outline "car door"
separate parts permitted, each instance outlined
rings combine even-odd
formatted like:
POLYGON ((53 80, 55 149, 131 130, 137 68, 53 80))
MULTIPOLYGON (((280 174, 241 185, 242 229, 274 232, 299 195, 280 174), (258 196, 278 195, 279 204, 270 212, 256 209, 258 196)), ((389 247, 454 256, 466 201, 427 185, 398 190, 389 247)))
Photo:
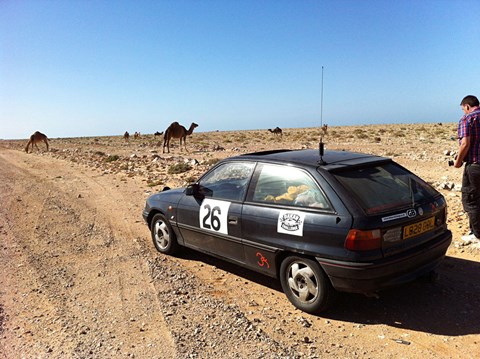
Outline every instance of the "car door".
POLYGON ((253 268, 272 275, 276 272, 276 264, 275 257, 280 250, 287 250, 292 252, 312 254, 325 252, 334 247, 339 247, 337 242, 339 232, 344 235, 352 220, 349 215, 342 216, 335 210, 322 189, 309 173, 299 168, 289 166, 268 164, 258 164, 242 213, 242 219, 245 255, 247 264, 253 268))
POLYGON ((208 172, 193 186, 191 192, 180 200, 177 213, 177 222, 186 246, 202 251, 214 254, 239 262, 244 262, 244 253, 241 235, 242 231, 241 219, 242 207, 246 192, 255 164, 251 162, 232 161, 220 164, 208 172))

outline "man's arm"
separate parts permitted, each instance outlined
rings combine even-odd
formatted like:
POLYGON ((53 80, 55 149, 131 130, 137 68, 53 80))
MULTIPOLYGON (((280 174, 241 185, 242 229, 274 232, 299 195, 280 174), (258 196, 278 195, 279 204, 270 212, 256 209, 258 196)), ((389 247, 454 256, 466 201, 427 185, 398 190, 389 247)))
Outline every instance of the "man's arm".
POLYGON ((459 152, 455 160, 454 167, 459 168, 462 166, 464 158, 467 156, 469 148, 470 148, 470 136, 462 137, 459 148, 459 152))

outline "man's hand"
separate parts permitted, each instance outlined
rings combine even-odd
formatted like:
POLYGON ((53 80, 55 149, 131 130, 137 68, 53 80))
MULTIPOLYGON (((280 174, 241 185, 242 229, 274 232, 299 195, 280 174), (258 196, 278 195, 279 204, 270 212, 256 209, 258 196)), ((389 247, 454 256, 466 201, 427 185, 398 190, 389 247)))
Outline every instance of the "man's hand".
POLYGON ((465 158, 468 153, 468 152, 470 145, 470 136, 466 136, 468 137, 463 137, 460 142, 459 151, 459 152, 456 159, 455 158, 454 168, 458 168, 462 167, 464 158, 465 158))

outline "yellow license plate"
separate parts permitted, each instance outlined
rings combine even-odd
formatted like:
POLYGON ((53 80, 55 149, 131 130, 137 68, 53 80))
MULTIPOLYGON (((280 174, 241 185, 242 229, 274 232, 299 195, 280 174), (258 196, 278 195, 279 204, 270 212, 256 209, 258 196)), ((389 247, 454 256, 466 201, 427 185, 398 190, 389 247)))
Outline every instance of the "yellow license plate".
POLYGON ((403 234, 403 238, 405 239, 419 235, 428 231, 434 228, 435 226, 435 217, 431 217, 423 221, 404 227, 403 234))

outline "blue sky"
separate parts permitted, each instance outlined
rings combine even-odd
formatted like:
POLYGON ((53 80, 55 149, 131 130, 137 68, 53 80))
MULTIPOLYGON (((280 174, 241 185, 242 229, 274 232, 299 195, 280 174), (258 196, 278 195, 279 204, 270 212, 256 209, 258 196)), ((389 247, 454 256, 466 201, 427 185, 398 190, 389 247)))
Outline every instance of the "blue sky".
POLYGON ((138 1, 48 0, 0 0, 0 139, 26 138, 37 129, 52 138, 109 135, 119 135, 126 131, 148 133, 162 131, 174 120, 188 127, 191 122, 199 123, 198 131, 303 127, 311 127, 320 125, 322 65, 324 69, 323 122, 333 126, 426 122, 456 122, 462 114, 459 103, 466 94, 480 95, 480 33, 478 0, 390 0, 276 1, 260 0, 138 1))

